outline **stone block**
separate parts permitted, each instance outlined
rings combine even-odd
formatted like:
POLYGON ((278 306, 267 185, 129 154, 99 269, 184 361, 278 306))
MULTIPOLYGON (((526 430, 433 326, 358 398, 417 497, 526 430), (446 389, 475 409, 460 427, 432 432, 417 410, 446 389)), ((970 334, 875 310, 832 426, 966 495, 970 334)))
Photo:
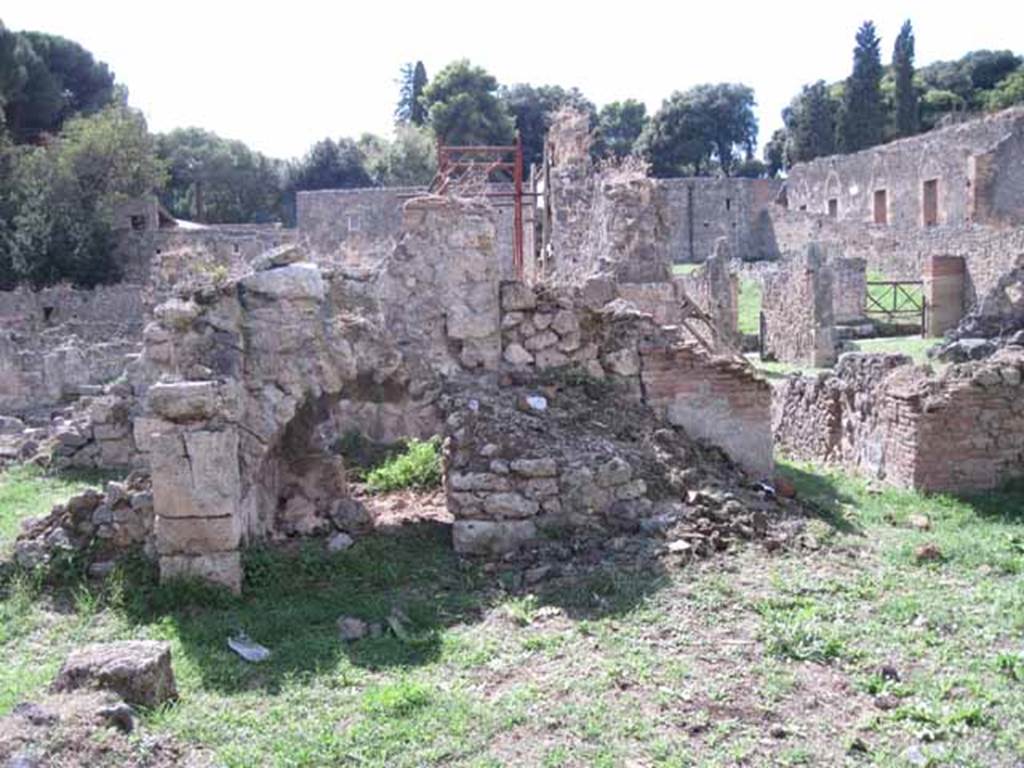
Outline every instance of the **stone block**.
POLYGON ((159 558, 160 577, 162 582, 177 579, 197 579, 223 586, 237 594, 241 592, 242 578, 241 554, 237 551, 197 555, 164 555, 159 558))
POLYGON ((540 458, 538 459, 520 459, 512 461, 510 465, 511 470, 515 473, 523 476, 532 478, 539 477, 555 477, 558 473, 558 462, 553 458, 540 458))
POLYGON ((530 517, 536 514, 539 509, 537 502, 526 498, 517 493, 502 492, 489 494, 484 500, 484 511, 487 515, 499 518, 510 518, 514 519, 530 517))
POLYGON ((179 554, 190 554, 197 555, 236 550, 240 544, 241 534, 240 515, 203 518, 179 518, 157 517, 155 527, 157 553, 162 555, 179 554))
POLYGON ((177 697, 169 643, 161 641, 133 640, 89 645, 72 652, 65 661, 52 685, 54 692, 68 692, 84 689, 96 689, 115 692, 129 704, 152 708, 177 697))
POLYGON ((197 421, 210 418, 218 413, 218 384, 212 381, 185 381, 181 382, 155 384, 148 389, 147 398, 149 410, 156 415, 173 422, 197 421))
POLYGON ((536 537, 537 529, 533 522, 528 520, 501 521, 459 520, 453 524, 453 546, 456 551, 463 554, 486 555, 503 555, 517 550, 524 544, 536 537))

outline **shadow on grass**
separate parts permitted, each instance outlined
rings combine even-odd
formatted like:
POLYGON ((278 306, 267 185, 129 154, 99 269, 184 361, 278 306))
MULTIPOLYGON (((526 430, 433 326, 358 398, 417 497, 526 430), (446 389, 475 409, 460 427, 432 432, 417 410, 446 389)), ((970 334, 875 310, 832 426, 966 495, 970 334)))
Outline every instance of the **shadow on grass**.
MULTIPOLYGON (((435 523, 420 523, 392 534, 368 536, 343 554, 327 555, 322 541, 308 541, 293 551, 254 549, 245 554, 245 591, 241 598, 197 583, 157 584, 151 566, 140 562, 124 575, 120 608, 134 624, 169 626, 182 645, 181 652, 198 671, 204 688, 230 692, 253 690, 276 692, 287 682, 331 669, 343 654, 356 666, 369 669, 414 667, 438 660, 443 652, 444 628, 479 621, 489 609, 521 590, 523 571, 511 568, 486 575, 479 565, 459 558, 452 549, 450 527, 435 523), (345 615, 384 625, 396 607, 407 619, 402 622, 402 638, 390 631, 348 644, 339 639, 337 619, 345 615), (226 647, 226 639, 240 630, 273 651, 270 660, 260 664, 245 664, 226 647)), ((627 612, 667 581, 662 574, 653 571, 625 570, 599 564, 571 585, 537 586, 539 602, 559 606, 572 618, 594 618, 627 612)))
POLYGON ((971 507, 980 516, 999 522, 1010 524, 1024 524, 1024 478, 1016 478, 997 490, 981 493, 959 494, 954 498, 971 507))
POLYGON ((826 474, 808 471, 793 465, 780 463, 776 465, 777 472, 793 483, 797 491, 797 497, 807 506, 816 513, 819 518, 834 529, 845 534, 863 535, 863 529, 844 514, 842 506, 856 504, 856 499, 840 490, 834 480, 826 474))

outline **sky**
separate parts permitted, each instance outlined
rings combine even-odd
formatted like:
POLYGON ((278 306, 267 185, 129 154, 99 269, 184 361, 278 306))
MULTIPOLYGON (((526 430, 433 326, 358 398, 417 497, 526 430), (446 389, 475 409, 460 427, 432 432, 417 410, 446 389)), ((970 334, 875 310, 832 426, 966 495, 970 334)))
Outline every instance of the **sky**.
POLYGON ((152 5, 111 0, 3 0, 0 18, 9 29, 43 31, 74 39, 109 64, 155 132, 197 125, 281 159, 301 156, 317 139, 390 132, 402 63, 422 59, 430 76, 452 60, 466 58, 490 71, 502 84, 524 83, 575 86, 599 106, 619 99, 638 98, 653 112, 671 92, 707 82, 741 82, 755 88, 762 145, 781 124, 780 112, 802 85, 818 79, 839 80, 850 72, 855 31, 864 20, 873 19, 882 39, 883 61, 888 62, 901 22, 910 17, 916 33, 918 65, 959 57, 969 50, 1009 48, 1024 54, 1024 3, 1007 0, 975 0, 965 5, 928 0, 836 2, 684 2, 633 0, 615 3, 519 0, 508 4, 438 0, 431 2, 316 2, 305 0, 272 3, 180 0, 152 5))

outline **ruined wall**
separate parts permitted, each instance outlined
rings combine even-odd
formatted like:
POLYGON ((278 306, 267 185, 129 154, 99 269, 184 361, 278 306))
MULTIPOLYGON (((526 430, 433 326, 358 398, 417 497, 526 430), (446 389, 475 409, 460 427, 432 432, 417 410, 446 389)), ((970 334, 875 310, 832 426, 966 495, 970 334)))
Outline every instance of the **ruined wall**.
POLYGON ((732 253, 725 238, 719 238, 715 243, 713 254, 699 268, 688 274, 675 277, 673 282, 711 321, 713 338, 722 346, 735 349, 739 347, 738 317, 739 305, 739 277, 732 268, 732 253))
POLYGON ((302 247, 312 260, 327 263, 358 264, 374 264, 391 254, 401 233, 402 208, 406 200, 426 192, 422 187, 341 189, 301 191, 296 194, 296 226, 302 247))
POLYGON ((85 290, 62 285, 35 291, 24 289, 0 293, 0 412, 9 414, 50 406, 65 398, 89 393, 100 385, 117 378, 130 360, 140 352, 143 325, 151 300, 147 291, 138 285, 121 284, 85 290))
POLYGON ((167 293, 172 286, 185 280, 195 273, 237 275, 254 259, 265 251, 291 242, 295 236, 293 230, 284 229, 278 225, 218 225, 184 226, 137 231, 128 230, 119 233, 115 257, 122 266, 124 282, 142 285, 151 285, 161 293, 167 293))
POLYGON ((659 216, 665 220, 667 257, 671 263, 700 263, 709 257, 718 238, 725 238, 732 254, 745 262, 777 258, 778 252, 772 232, 770 211, 782 183, 772 179, 721 178, 694 178, 660 179, 656 181, 659 216))
POLYGON ((833 276, 833 313, 835 322, 839 324, 856 322, 864 319, 867 293, 867 282, 866 261, 861 258, 832 258, 829 262, 833 276))
POLYGON ((847 155, 837 155, 795 165, 789 172, 786 185, 789 208, 828 215, 833 200, 838 220, 896 228, 961 227, 971 223, 1023 224, 1024 210, 1021 206, 1021 179, 1024 174, 1024 154, 1020 153, 1019 137, 1024 135, 1024 109, 1018 108, 847 155), (976 184, 973 156, 994 153, 995 162, 985 164, 984 184, 976 184), (926 210, 926 182, 936 181, 934 220, 926 210))
POLYGON ((733 357, 716 357, 686 337, 678 328, 661 326, 655 319, 624 298, 638 285, 674 287, 670 284, 621 285, 598 279, 581 286, 577 292, 545 293, 516 282, 502 285, 502 338, 505 363, 516 372, 574 367, 594 378, 613 380, 624 396, 649 407, 667 423, 684 428, 691 436, 721 447, 731 459, 753 475, 763 477, 771 474, 771 440, 768 425, 771 401, 769 386, 744 362, 733 357))
POLYGON ((776 389, 773 419, 776 446, 789 457, 839 465, 898 486, 933 492, 955 492, 990 489, 1024 473, 1024 401, 1020 385, 1024 374, 1024 349, 1008 347, 985 361, 952 366, 938 375, 912 366, 905 356, 848 354, 841 358, 834 375, 789 378, 776 389))
MULTIPOLYGON (((425 187, 390 187, 384 188, 319 190, 298 192, 296 198, 298 241, 309 258, 317 263, 370 266, 380 263, 390 256, 403 232, 403 207, 407 201, 428 194, 425 187)), ((510 199, 501 198, 502 205, 494 207, 496 234, 496 255, 504 277, 513 279, 514 214, 510 199)), ((536 208, 529 197, 523 208, 524 253, 532 256, 535 247, 534 234, 536 208)), ((491 184, 487 186, 488 192, 511 192, 511 184, 491 184)))
POLYGON ((852 221, 835 221, 826 216, 776 208, 772 212, 774 230, 780 252, 784 254, 800 253, 808 242, 819 242, 823 247, 833 249, 847 258, 864 258, 868 270, 878 272, 892 279, 920 279, 928 259, 934 256, 954 256, 964 258, 967 282, 965 300, 967 308, 994 288, 1002 276, 1018 265, 1024 264, 1024 227, 998 228, 979 226, 912 228, 883 227, 852 221))
POLYGON ((762 306, 762 355, 769 359, 815 367, 828 367, 836 361, 832 269, 827 263, 825 255, 817 244, 812 243, 802 256, 788 261, 783 268, 764 275, 762 306))

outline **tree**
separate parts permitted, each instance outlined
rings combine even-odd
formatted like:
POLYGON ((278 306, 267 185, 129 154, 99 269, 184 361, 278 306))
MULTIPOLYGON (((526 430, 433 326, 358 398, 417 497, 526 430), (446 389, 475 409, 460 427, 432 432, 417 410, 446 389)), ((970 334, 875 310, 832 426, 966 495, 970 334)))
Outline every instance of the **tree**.
MULTIPOLYGON (((15 141, 20 143, 37 140, 43 133, 56 133, 67 119, 76 114, 93 114, 111 102, 115 95, 114 78, 106 64, 99 62, 79 44, 61 37, 30 32, 15 34, 11 75, 0 75, 6 91, 4 110, 6 122, 15 141)), ((0 47, 10 49, 10 41, 2 41, 0 47)))
POLYGON ((400 96, 395 112, 396 123, 420 126, 425 124, 427 117, 426 109, 422 101, 423 92, 428 82, 427 73, 422 61, 418 61, 414 64, 410 63, 403 65, 399 81, 400 85, 400 96))
POLYGON ((639 143, 656 176, 673 176, 691 173, 698 175, 710 173, 715 163, 723 175, 730 175, 734 170, 738 149, 750 158, 756 143, 758 125, 752 109, 755 104, 753 91, 743 84, 698 85, 684 93, 674 92, 649 123, 639 143))
POLYGON ((435 135, 447 145, 509 145, 513 138, 513 123, 505 105, 498 97, 498 81, 483 69, 464 59, 449 64, 434 77, 424 90, 422 100, 427 110, 428 121, 435 135))
POLYGON ((788 168, 789 164, 787 160, 787 146, 789 138, 786 128, 781 128, 774 131, 764 150, 764 158, 766 169, 766 175, 771 178, 777 177, 780 173, 788 168))
POLYGON ((113 213, 119 202, 158 190, 165 180, 165 172, 141 113, 116 103, 89 117, 71 118, 61 135, 40 146, 19 148, 15 159, 7 205, 13 211, 7 241, 8 261, 15 280, 41 286, 64 280, 87 286, 119 279, 119 265, 115 262, 112 238, 113 213))
POLYGON ((856 36, 853 70, 846 82, 844 97, 839 115, 837 136, 840 149, 844 152, 853 152, 879 144, 883 140, 885 121, 881 91, 882 68, 880 56, 880 42, 873 23, 867 20, 859 29, 856 36))
POLYGON ((341 188, 355 188, 372 186, 372 181, 365 167, 365 156, 356 143, 352 139, 343 138, 336 141, 328 138, 316 143, 302 160, 292 166, 289 175, 291 189, 299 190, 311 190, 341 188))
POLYGON ((840 105, 831 95, 825 82, 820 80, 811 85, 803 87, 801 93, 783 113, 783 119, 789 131, 790 144, 788 162, 805 162, 818 157, 834 154, 836 150, 836 117, 840 105))
POLYGON ((538 164, 542 162, 546 137, 553 115, 565 107, 572 107, 589 115, 592 123, 596 121, 596 107, 577 88, 565 89, 559 86, 535 86, 528 84, 516 84, 509 87, 500 87, 499 97, 508 112, 512 117, 515 127, 519 131, 523 147, 524 161, 527 167, 532 163, 538 164))
POLYGON ((395 130, 394 138, 391 142, 376 136, 364 135, 358 143, 366 158, 365 166, 374 184, 382 186, 425 186, 430 184, 437 171, 437 160, 436 143, 427 129, 409 125, 398 125, 395 130))
POLYGON ((281 217, 280 200, 283 182, 283 164, 250 149, 243 142, 225 139, 213 133, 197 128, 184 128, 159 136, 157 143, 159 155, 167 162, 170 176, 163 200, 174 216, 202 222, 231 223, 257 223, 277 220, 281 217))
POLYGON ((997 87, 986 93, 986 107, 990 110, 1001 110, 1019 104, 1024 104, 1024 69, 1019 69, 1000 81, 997 87))
POLYGON ((895 83, 895 126, 897 136, 910 136, 919 132, 919 100, 918 93, 913 81, 914 73, 914 58, 915 40, 910 20, 906 20, 903 25, 894 45, 892 66, 895 83))
POLYGON ((598 115, 597 141, 600 146, 600 154, 618 158, 622 158, 634 152, 638 141, 648 121, 645 104, 632 99, 613 102, 602 107, 598 115))

